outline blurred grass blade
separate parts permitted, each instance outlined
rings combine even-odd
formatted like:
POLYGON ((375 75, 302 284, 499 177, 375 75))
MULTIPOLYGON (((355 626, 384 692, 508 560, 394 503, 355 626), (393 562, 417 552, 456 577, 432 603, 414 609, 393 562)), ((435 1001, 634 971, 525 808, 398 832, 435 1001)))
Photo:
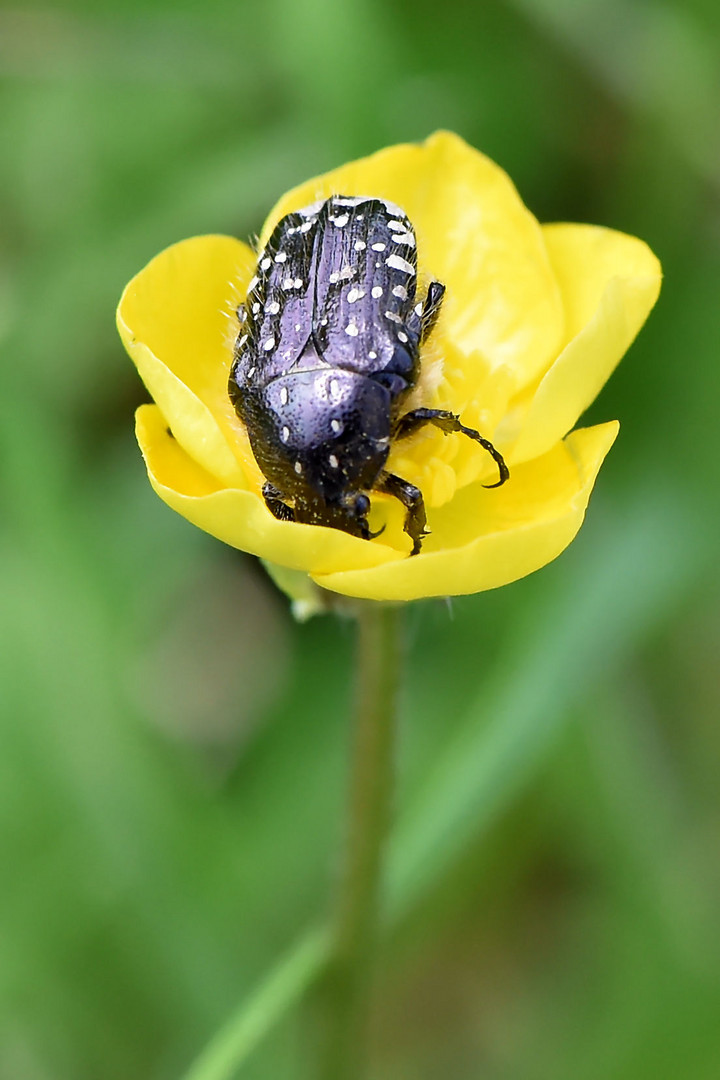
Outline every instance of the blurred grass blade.
POLYGON ((186 1075, 185 1080, 227 1080, 247 1059, 261 1040, 320 973, 326 961, 328 942, 324 931, 314 929, 298 940, 240 1007, 237 1012, 209 1043, 186 1075))
MULTIPOLYGON (((554 603, 536 614, 514 641, 493 685, 483 689, 419 796, 401 816, 392 840, 389 865, 387 918, 390 925, 401 918, 511 802, 543 762, 575 705, 589 696, 600 679, 608 680, 685 590, 702 575, 710 555, 711 538, 692 526, 692 517, 659 493, 627 511, 604 535, 596 528, 594 542, 566 576, 554 603)), ((319 932, 301 938, 199 1058, 184 1080, 230 1080, 274 1024, 314 981, 326 962, 326 939, 319 932)))
POLYGON ((532 619, 512 644, 512 652, 489 685, 484 685, 466 719, 436 765, 421 794, 403 814, 393 835, 388 882, 388 915, 392 922, 402 915, 461 854, 468 842, 477 838, 510 803, 545 758, 575 704, 588 698, 599 681, 607 681, 707 564, 701 551, 701 530, 691 530, 689 517, 662 495, 637 505, 619 520, 609 536, 595 528, 592 550, 563 578, 563 588, 552 605, 532 611, 532 619))
POLYGON ((681 977, 711 980, 720 960, 720 939, 717 934, 716 904, 705 884, 694 841, 692 812, 680 790, 669 748, 661 742, 649 702, 643 699, 641 686, 632 683, 609 695, 599 694, 592 710, 583 718, 591 776, 603 808, 603 840, 617 870, 616 885, 635 912, 642 912, 642 922, 681 977))
POLYGON ((627 0, 585 0, 581 4, 544 0, 510 0, 510 4, 573 55, 616 99, 638 115, 650 117, 668 141, 681 155, 692 169, 715 187, 718 183, 718 132, 716 103, 720 81, 718 74, 717 38, 707 33, 701 17, 689 7, 670 3, 633 4, 627 0))

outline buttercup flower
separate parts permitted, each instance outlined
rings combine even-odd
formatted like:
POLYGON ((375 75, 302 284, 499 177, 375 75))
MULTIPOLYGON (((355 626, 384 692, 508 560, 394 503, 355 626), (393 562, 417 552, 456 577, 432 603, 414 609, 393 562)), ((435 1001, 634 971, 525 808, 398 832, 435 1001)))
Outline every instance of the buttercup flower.
POLYGON ((498 477, 492 458, 470 439, 429 428, 394 444, 387 467, 423 491, 430 532, 418 556, 409 557, 410 540, 403 531, 403 509, 394 498, 373 491, 370 528, 383 534, 370 542, 333 528, 277 520, 266 507, 261 492, 264 479, 227 393, 235 327, 226 316, 244 299, 257 254, 239 239, 214 235, 184 240, 158 255, 128 285, 117 308, 120 334, 156 404, 142 406, 137 413, 137 434, 153 488, 167 504, 195 524, 229 544, 293 571, 305 571, 319 586, 344 595, 379 600, 409 600, 425 596, 471 593, 508 583, 546 565, 570 543, 580 527, 598 470, 617 433, 616 421, 570 432, 580 415, 593 400, 636 335, 658 295, 661 277, 658 260, 641 240, 604 228, 572 224, 538 225, 501 168, 451 133, 439 132, 420 145, 398 145, 304 183, 281 198, 262 229, 260 247, 282 216, 332 194, 377 196, 402 206, 416 229, 419 285, 434 277, 448 287, 440 318, 421 354, 421 377, 406 406, 448 409, 493 442, 510 467, 510 481, 493 491, 485 487, 498 477))

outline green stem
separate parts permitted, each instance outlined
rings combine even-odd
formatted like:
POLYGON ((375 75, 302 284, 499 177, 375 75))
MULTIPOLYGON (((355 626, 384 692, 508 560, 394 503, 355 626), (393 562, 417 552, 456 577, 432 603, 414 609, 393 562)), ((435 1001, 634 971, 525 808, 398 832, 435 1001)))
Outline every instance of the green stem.
POLYGON ((326 1080, 361 1080, 365 1073, 373 967, 385 841, 389 827, 393 789, 393 763, 400 663, 400 611, 393 607, 368 602, 361 607, 358 614, 357 695, 351 755, 347 836, 323 1000, 325 1028, 321 1076, 326 1080))

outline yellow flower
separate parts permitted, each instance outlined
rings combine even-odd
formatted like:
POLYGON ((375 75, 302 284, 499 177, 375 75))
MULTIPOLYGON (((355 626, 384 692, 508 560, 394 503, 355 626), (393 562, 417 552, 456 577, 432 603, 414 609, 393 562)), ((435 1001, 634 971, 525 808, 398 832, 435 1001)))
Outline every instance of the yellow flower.
POLYGON ((397 145, 305 183, 282 197, 263 227, 261 246, 284 214, 334 194, 379 196, 402 206, 416 228, 420 279, 436 278, 448 287, 441 317, 423 353, 421 378, 408 405, 450 409, 495 444, 510 467, 510 481, 494 491, 482 486, 496 480, 496 465, 475 442, 429 429, 394 445, 388 468, 422 488, 431 532, 419 555, 411 558, 400 505, 388 495, 372 494, 371 529, 387 526, 381 537, 368 541, 332 528, 275 520, 260 495, 263 478, 226 391, 235 329, 226 317, 244 297, 257 258, 243 242, 226 236, 203 236, 180 242, 158 255, 127 286, 117 311, 120 334, 156 404, 139 408, 136 431, 153 488, 170 507, 219 539, 288 569, 306 571, 318 585, 341 594, 378 600, 406 600, 490 589, 529 574, 555 558, 573 539, 581 524, 598 469, 618 433, 615 421, 567 433, 593 400, 636 335, 658 295, 661 277, 658 260, 641 240, 604 228, 572 224, 539 225, 500 168, 451 133, 439 132, 420 145, 397 145))

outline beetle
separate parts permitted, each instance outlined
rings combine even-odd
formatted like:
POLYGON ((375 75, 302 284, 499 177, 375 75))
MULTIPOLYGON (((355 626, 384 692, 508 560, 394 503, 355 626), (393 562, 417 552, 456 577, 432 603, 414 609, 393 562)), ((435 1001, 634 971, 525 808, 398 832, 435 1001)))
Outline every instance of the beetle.
POLYGON ((434 280, 417 303, 417 256, 415 230, 402 208, 382 198, 336 195, 282 217, 262 250, 244 302, 237 308, 240 327, 235 343, 229 385, 230 398, 248 433, 253 453, 266 479, 262 491, 267 506, 277 519, 330 526, 368 540, 378 535, 368 528, 369 492, 384 492, 397 498, 405 509, 404 529, 412 541, 412 555, 419 554, 427 529, 423 496, 419 488, 385 469, 391 445, 431 423, 446 433, 457 432, 476 440, 493 458, 499 470, 498 488, 510 477, 508 467, 492 443, 447 410, 416 408, 403 414, 403 402, 420 377, 420 349, 431 333, 439 315, 446 287, 434 280))

